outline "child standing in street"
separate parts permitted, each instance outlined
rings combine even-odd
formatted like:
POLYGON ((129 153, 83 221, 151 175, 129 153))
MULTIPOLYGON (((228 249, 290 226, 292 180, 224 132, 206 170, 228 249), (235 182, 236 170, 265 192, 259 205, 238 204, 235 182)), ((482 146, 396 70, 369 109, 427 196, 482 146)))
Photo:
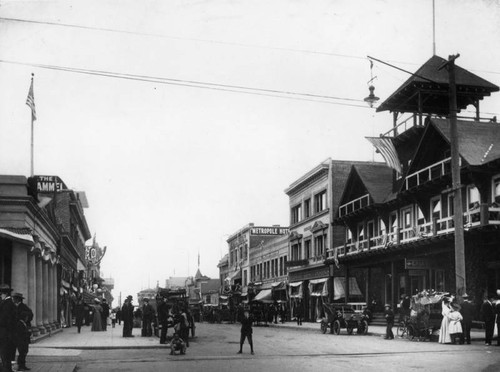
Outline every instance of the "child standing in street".
POLYGON ((385 306, 385 316, 387 324, 386 333, 384 339, 390 339, 390 340, 394 339, 394 335, 392 329, 392 328, 394 324, 394 313, 392 309, 391 305, 387 304, 385 306))

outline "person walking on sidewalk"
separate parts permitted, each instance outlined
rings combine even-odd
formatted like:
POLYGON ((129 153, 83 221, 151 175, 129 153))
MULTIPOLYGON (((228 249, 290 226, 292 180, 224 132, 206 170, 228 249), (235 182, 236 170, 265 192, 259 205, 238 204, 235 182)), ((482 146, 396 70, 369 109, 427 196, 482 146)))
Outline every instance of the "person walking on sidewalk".
POLYGON ((303 313, 303 307, 302 302, 299 302, 296 308, 296 315, 297 325, 302 325, 303 313))
POLYGON ((149 305, 149 301, 148 297, 143 299, 142 314, 142 329, 141 336, 144 337, 151 337, 152 335, 152 329, 151 325, 154 319, 155 312, 154 309, 150 303, 149 305))
POLYGON ((107 324, 108 318, 110 314, 110 309, 106 299, 104 298, 103 297, 101 305, 102 309, 102 315, 101 313, 102 319, 102 329, 103 331, 107 331, 107 324))
POLYGON ((248 310, 244 310, 243 316, 241 320, 241 325, 240 348, 238 352, 238 354, 242 354, 242 348, 246 337, 246 340, 247 338, 250 345, 251 351, 252 356, 254 354, 252 334, 253 332, 252 326, 253 322, 253 317, 251 316, 250 315, 248 310))
POLYGON ((497 300, 495 306, 496 317, 497 333, 497 346, 500 346, 500 297, 500 290, 497 290, 497 300))
POLYGON ((91 331, 95 332, 102 331, 103 331, 102 320, 102 307, 100 304, 100 300, 96 298, 94 300, 93 310, 92 308, 93 314, 92 326, 91 331))
POLYGON ((12 293, 12 299, 16 308, 15 313, 15 325, 13 337, 13 341, 15 346, 12 351, 11 360, 15 359, 16 348, 18 352, 17 366, 18 364, 17 371, 28 371, 31 369, 26 366, 26 358, 29 351, 31 321, 33 320, 33 311, 25 304, 23 302, 24 296, 20 293, 12 293))
POLYGON ((385 307, 385 318, 387 323, 386 332, 384 339, 388 339, 390 340, 394 339, 394 335, 392 330, 394 323, 394 313, 390 304, 386 304, 385 307))
POLYGON ((15 306, 10 294, 12 290, 8 284, 0 284, 0 293, 1 297, 0 304, 0 355, 3 368, 2 370, 6 372, 12 372, 12 365, 11 360, 12 348, 15 352, 15 346, 13 342, 13 337, 15 321, 15 306))
POLYGON ((83 324, 84 320, 85 312, 85 305, 83 300, 81 296, 79 295, 76 300, 76 301, 73 312, 74 312, 76 326, 77 326, 78 333, 81 333, 81 328, 83 324))
POLYGON ((130 294, 126 299, 122 307, 121 312, 121 318, 123 321, 123 337, 133 337, 132 333, 133 325, 133 320, 134 314, 133 316, 134 309, 132 303, 132 297, 130 294))

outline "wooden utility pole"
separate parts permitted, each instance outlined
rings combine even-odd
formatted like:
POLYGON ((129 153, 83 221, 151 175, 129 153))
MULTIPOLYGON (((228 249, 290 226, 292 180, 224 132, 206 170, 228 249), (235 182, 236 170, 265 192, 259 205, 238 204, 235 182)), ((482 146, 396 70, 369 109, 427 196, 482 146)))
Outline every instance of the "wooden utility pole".
POLYGON ((456 296, 462 296, 466 291, 465 256, 464 231, 463 222, 462 187, 461 183, 459 145, 458 141, 457 116, 456 82, 455 79, 455 61, 460 55, 450 55, 448 61, 439 68, 441 69, 446 67, 449 74, 449 111, 450 133, 452 184, 452 188, 454 195, 454 217, 455 239, 455 269, 456 291, 456 296))

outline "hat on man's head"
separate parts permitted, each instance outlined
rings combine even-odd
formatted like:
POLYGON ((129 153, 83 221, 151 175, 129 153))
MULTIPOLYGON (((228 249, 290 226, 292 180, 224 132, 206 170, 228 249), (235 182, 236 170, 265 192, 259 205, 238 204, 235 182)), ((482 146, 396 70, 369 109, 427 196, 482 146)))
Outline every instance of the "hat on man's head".
POLYGON ((149 298, 145 298, 144 297, 143 302, 149 302, 149 298))
POLYGON ((393 307, 389 304, 385 304, 384 308, 385 307, 386 308, 390 308, 393 307))
POLYGON ((132 299, 133 298, 130 294, 129 296, 128 294, 127 299, 132 299))
POLYGON ((12 294, 11 293, 11 297, 16 298, 24 299, 23 294, 21 293, 16 292, 12 294))
POLYGON ((10 285, 6 284, 0 284, 0 293, 8 293, 12 292, 12 287, 11 289, 10 285))
POLYGON ((469 297, 470 296, 466 293, 465 292, 462 296, 463 299, 468 299, 469 297))
POLYGON ((100 300, 97 298, 95 298, 94 301, 96 303, 100 303, 100 300))

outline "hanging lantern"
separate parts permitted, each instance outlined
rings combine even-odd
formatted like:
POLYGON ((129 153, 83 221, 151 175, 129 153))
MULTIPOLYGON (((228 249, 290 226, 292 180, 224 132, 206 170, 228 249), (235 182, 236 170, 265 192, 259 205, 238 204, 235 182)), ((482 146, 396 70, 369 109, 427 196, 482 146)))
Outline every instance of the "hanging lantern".
POLYGON ((375 96, 374 93, 375 87, 372 85, 370 85, 369 88, 369 95, 363 100, 369 104, 369 105, 371 109, 378 100, 379 102, 379 97, 375 96))
POLYGON ((368 103, 371 109, 378 100, 379 102, 379 97, 375 96, 374 92, 375 88, 372 83, 375 78, 376 80, 376 75, 374 78, 373 75, 373 62, 374 61, 370 60, 370 72, 371 78, 368 82, 369 86, 368 88, 370 93, 369 94, 365 99, 364 97, 364 101, 368 103))

